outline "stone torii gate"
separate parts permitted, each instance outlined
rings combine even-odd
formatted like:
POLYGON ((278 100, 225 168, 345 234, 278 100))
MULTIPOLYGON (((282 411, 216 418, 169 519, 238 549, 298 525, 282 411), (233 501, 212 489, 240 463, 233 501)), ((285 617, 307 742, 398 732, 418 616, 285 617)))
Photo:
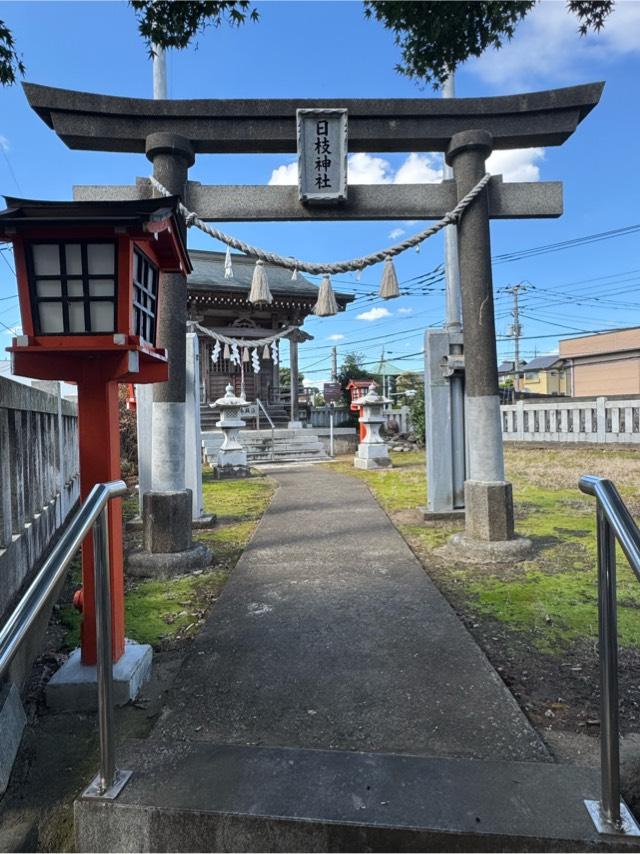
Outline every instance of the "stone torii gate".
MULTIPOLYGON (((129 99, 23 84, 30 105, 71 149, 145 153, 153 165, 153 174, 169 191, 182 195, 185 204, 204 220, 243 221, 440 219, 484 176, 486 159, 493 150, 562 145, 600 99, 602 82, 572 87, 510 96, 465 99, 165 100, 129 99), (350 186, 345 203, 331 207, 306 206, 299 200, 297 186, 204 186, 186 180, 197 153, 294 153, 297 149, 296 110, 303 108, 326 109, 347 108, 350 152, 444 152, 455 179, 438 185, 384 185, 350 186)), ((514 539, 511 485, 505 481, 499 407, 489 225, 491 219, 557 217, 562 213, 562 187, 559 182, 505 183, 496 175, 468 207, 458 227, 466 376, 465 388, 469 471, 465 485, 465 535, 457 541, 463 552, 477 555, 516 554, 523 544, 514 539)), ((166 312, 159 322, 159 344, 170 352, 170 381, 158 387, 154 398, 172 417, 154 419, 153 448, 166 449, 166 458, 155 463, 163 491, 184 491, 184 467, 171 455, 172 437, 184 398, 184 341, 186 306, 186 279, 172 275, 166 312)), ((129 199, 153 194, 148 182, 140 178, 136 186, 75 188, 75 199, 129 199)), ((191 517, 174 514, 173 525, 189 526, 191 517)))

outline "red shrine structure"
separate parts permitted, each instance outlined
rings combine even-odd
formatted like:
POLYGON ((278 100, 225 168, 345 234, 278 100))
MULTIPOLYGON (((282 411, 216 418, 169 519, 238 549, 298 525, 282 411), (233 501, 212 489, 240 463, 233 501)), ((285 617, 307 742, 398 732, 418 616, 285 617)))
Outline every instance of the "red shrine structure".
MULTIPOLYGON (((158 309, 162 299, 160 273, 190 273, 191 266, 177 214, 178 197, 124 202, 59 202, 24 200, 5 196, 7 208, 0 212, 0 240, 13 243, 23 334, 13 339, 11 348, 13 373, 27 377, 74 382, 78 387, 81 498, 85 498, 96 483, 120 479, 120 451, 118 389, 120 383, 151 383, 168 381, 167 351, 155 347, 158 309)), ((113 658, 116 662, 124 652, 124 588, 121 499, 112 500, 109 512, 109 548, 111 579, 113 658)), ((81 636, 82 664, 96 664, 93 547, 90 535, 83 544, 82 594, 83 618, 81 636)))
MULTIPOLYGON (((363 407, 362 400, 366 395, 369 389, 372 384, 377 387, 377 384, 370 379, 357 380, 351 379, 347 386, 347 390, 350 394, 350 409, 359 413, 359 417, 361 416, 363 407)), ((364 424, 359 421, 359 441, 362 442, 366 434, 366 429, 364 424)))

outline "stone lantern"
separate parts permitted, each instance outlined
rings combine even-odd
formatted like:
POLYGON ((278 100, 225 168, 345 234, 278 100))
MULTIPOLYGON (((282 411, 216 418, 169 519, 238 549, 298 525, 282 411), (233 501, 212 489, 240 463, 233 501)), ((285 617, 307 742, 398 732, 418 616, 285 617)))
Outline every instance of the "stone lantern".
POLYGON ((359 443, 357 453, 354 459, 354 466, 363 469, 372 469, 391 466, 391 462, 386 444, 380 435, 380 429, 385 421, 383 410, 384 405, 391 402, 386 398, 377 394, 375 383, 371 383, 366 396, 358 398, 358 403, 361 409, 361 414, 359 422, 364 431, 364 436, 359 443))
POLYGON ((249 476, 249 468, 247 464, 247 454, 239 439, 239 430, 246 425, 241 416, 241 409, 247 405, 244 398, 235 396, 233 388, 229 383, 226 388, 226 394, 209 405, 213 408, 218 408, 221 412, 220 419, 215 425, 223 431, 223 442, 218 452, 214 469, 215 476, 219 479, 245 477, 249 476))

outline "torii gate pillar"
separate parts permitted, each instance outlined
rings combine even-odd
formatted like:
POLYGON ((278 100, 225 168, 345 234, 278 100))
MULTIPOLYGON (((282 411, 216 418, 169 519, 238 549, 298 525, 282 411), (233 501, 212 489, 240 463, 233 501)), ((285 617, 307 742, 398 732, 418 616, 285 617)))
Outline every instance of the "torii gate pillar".
MULTIPOLYGON (((186 386, 186 325, 187 283, 186 276, 181 274, 163 274, 162 286, 165 299, 161 305, 157 323, 157 341, 169 353, 169 377, 167 382, 154 384, 151 423, 151 490, 142 496, 143 538, 144 550, 129 555, 128 568, 134 575, 165 575, 205 566, 211 561, 209 549, 192 541, 192 491, 186 488, 185 454, 186 386)), ((184 198, 189 169, 195 161, 193 146, 187 138, 175 133, 156 132, 146 136, 145 153, 153 165, 154 177, 174 194, 184 198)))
MULTIPOLYGON (((498 380, 491 258, 488 194, 486 186, 465 211, 458 226, 458 243, 465 355, 465 406, 469 472, 465 484, 465 531, 452 539, 451 546, 458 547, 467 559, 484 559, 521 558, 531 547, 530 541, 514 536, 512 485, 505 480, 498 380)), ((487 130, 471 130, 454 134, 446 153, 446 162, 452 166, 458 199, 463 198, 486 173, 486 160, 492 151, 493 137, 487 130)))

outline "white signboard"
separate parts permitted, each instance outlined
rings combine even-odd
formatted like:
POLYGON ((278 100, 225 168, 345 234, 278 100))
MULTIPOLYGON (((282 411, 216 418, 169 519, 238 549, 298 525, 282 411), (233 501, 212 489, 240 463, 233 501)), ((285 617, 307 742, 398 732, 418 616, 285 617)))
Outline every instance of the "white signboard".
POLYGON ((347 109, 297 109, 298 162, 299 201, 308 204, 335 204, 347 199, 347 109))

